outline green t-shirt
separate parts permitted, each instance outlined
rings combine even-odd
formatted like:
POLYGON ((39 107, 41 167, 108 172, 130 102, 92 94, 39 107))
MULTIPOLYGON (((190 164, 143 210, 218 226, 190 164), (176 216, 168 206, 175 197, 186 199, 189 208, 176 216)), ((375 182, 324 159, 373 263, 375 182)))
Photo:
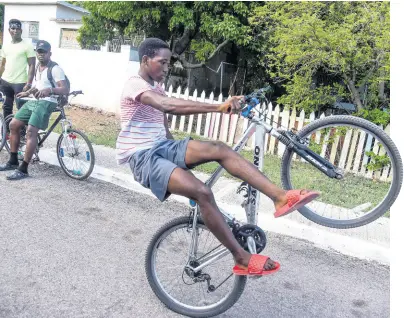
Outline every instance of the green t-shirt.
POLYGON ((35 57, 35 53, 32 44, 23 40, 18 43, 5 43, 2 49, 1 57, 6 59, 5 69, 1 79, 13 84, 22 83, 26 83, 28 78, 27 66, 28 64, 27 58, 35 57))

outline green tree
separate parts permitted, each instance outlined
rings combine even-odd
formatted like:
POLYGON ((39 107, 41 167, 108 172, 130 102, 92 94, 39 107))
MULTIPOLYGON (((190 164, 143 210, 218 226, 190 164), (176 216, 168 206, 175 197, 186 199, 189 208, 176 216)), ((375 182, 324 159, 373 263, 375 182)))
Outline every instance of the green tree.
POLYGON ((84 48, 96 44, 102 44, 106 41, 115 37, 132 36, 142 33, 148 37, 158 37, 168 42, 172 50, 173 62, 178 61, 186 68, 197 68, 202 67, 218 53, 226 48, 236 54, 244 56, 243 49, 248 47, 251 41, 251 32, 248 20, 248 13, 260 3, 250 2, 206 2, 134 1, 127 2, 113 1, 82 2, 85 8, 92 14, 83 18, 83 25, 80 31, 79 41, 84 48), (184 53, 193 52, 197 62, 191 62, 190 58, 184 53))
POLYGON ((386 101, 388 91, 389 71, 390 56, 389 37, 390 18, 388 2, 313 2, 269 2, 255 8, 254 13, 250 18, 257 50, 261 52, 261 66, 265 67, 268 73, 284 87, 285 93, 277 101, 283 104, 313 110, 319 105, 331 104, 335 102, 338 96, 347 98, 355 104, 358 111, 374 108, 386 101))

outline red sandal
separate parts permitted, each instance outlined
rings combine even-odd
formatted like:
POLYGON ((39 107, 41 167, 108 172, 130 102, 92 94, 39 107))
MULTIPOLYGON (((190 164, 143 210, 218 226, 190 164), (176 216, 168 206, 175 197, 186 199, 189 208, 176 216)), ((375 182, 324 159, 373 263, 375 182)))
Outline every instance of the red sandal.
POLYGON ((312 191, 310 191, 305 194, 301 194, 302 190, 290 190, 286 192, 287 200, 287 204, 286 204, 279 209, 274 213, 275 218, 279 217, 284 216, 302 207, 312 201, 320 195, 320 193, 312 191))
POLYGON ((274 269, 268 270, 264 270, 264 266, 266 262, 269 258, 265 256, 256 254, 253 254, 250 259, 247 269, 243 268, 236 264, 233 268, 233 272, 235 275, 252 276, 262 276, 271 274, 276 272, 280 269, 280 265, 278 262, 274 262, 276 266, 274 269))

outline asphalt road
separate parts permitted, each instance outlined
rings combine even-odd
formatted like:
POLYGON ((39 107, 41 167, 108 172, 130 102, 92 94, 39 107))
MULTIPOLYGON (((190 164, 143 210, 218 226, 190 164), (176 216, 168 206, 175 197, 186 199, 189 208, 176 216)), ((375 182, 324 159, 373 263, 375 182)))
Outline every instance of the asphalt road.
MULTIPOLYGON (((31 178, 16 182, 5 181, 4 172, 0 172, 0 317, 180 317, 164 307, 154 295, 147 282, 144 267, 144 257, 147 243, 156 230, 175 216, 186 215, 188 208, 174 201, 161 204, 158 200, 116 186, 93 179, 83 182, 73 180, 64 175, 60 168, 44 164, 31 166, 31 178)), ((275 274, 258 280, 249 280, 245 291, 238 302, 220 317, 379 317, 390 317, 389 267, 352 258, 336 253, 319 249, 307 242, 283 236, 269 234, 269 243, 263 253, 271 256, 282 264, 282 270, 275 274)), ((6 158, 3 150, 0 154, 0 163, 6 158)))

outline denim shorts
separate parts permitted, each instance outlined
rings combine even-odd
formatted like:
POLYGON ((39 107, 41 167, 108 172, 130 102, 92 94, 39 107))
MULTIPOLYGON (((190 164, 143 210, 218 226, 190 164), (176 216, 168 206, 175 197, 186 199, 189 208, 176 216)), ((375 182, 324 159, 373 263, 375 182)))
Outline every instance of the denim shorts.
POLYGON ((174 169, 178 167, 186 170, 190 169, 185 165, 185 157, 188 143, 192 138, 189 137, 183 140, 173 140, 169 139, 161 142, 149 149, 137 151, 129 160, 130 167, 133 173, 135 180, 145 187, 151 190, 154 195, 161 201, 166 200, 170 195, 167 189, 170 177, 174 169))

